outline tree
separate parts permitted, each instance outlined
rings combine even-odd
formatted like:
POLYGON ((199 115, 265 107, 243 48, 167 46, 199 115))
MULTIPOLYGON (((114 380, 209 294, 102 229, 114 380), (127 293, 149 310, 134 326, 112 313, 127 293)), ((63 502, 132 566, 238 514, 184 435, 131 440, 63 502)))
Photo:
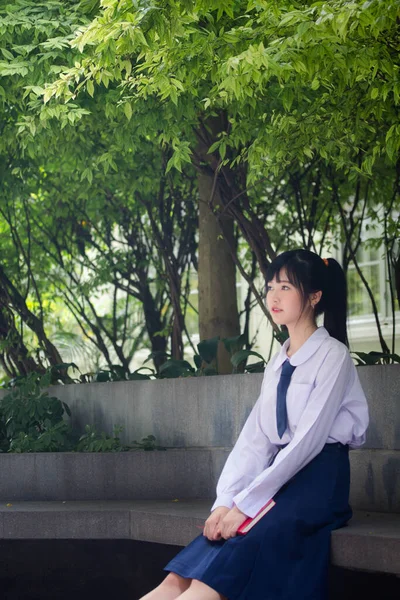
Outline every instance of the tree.
MULTIPOLYGON (((312 167, 318 169, 321 162, 350 178, 356 187, 361 180, 388 173, 384 165, 398 163, 400 141, 398 115, 400 85, 397 78, 399 49, 397 30, 399 5, 390 1, 309 3, 305 2, 212 2, 197 1, 139 2, 134 6, 125 0, 115 0, 103 5, 98 16, 78 34, 71 46, 84 52, 81 61, 45 90, 45 101, 55 95, 76 99, 82 88, 93 94, 95 84, 119 83, 121 105, 129 119, 135 122, 137 136, 144 135, 157 127, 161 142, 170 144, 174 151, 168 166, 180 169, 183 162, 190 161, 212 178, 203 201, 222 218, 233 218, 256 255, 261 272, 265 273, 274 252, 269 235, 257 218, 247 190, 263 178, 312 167), (208 154, 199 150, 199 143, 209 147, 208 154)), ((391 240, 397 239, 398 192, 383 199, 391 240)), ((396 270, 394 279, 398 280, 398 246, 388 244, 395 254, 390 259, 396 270)), ((397 177, 393 168, 389 176, 394 183, 397 177)))
MULTIPOLYGON (((182 289, 182 281, 191 263, 197 267, 195 234, 197 219, 193 206, 197 196, 192 186, 193 172, 180 182, 172 172, 165 176, 165 154, 157 148, 151 154, 143 143, 139 150, 132 142, 130 131, 110 114, 106 129, 101 121, 105 114, 87 97, 93 115, 90 133, 86 124, 79 126, 77 115, 90 114, 87 109, 76 106, 76 111, 68 109, 54 112, 62 122, 55 123, 53 129, 44 129, 28 111, 38 104, 36 94, 50 72, 60 72, 60 62, 71 37, 97 3, 89 2, 30 2, 22 0, 3 9, 3 40, 7 49, 3 53, 8 62, 0 66, 11 85, 4 96, 3 110, 7 127, 2 154, 10 189, 24 187, 21 197, 11 199, 20 228, 31 225, 29 244, 33 241, 46 257, 51 257, 53 267, 48 275, 90 339, 102 353, 109 366, 114 360, 109 351, 110 343, 117 358, 126 369, 147 328, 156 368, 163 362, 169 334, 172 340, 172 354, 177 358, 183 358, 184 315, 188 288, 182 289), (114 285, 112 317, 100 316, 91 298, 100 285, 114 285), (129 297, 143 305, 145 327, 136 337, 126 324, 129 297), (126 306, 117 322, 116 311, 122 295, 126 297, 126 306), (22 204, 29 209, 27 216, 21 209, 22 204), (131 348, 126 352, 121 348, 128 344, 131 348), (154 235, 157 239, 158 251, 154 246, 154 235), (158 223, 154 219, 154 212, 158 212, 158 223), (27 204, 24 194, 31 197, 27 204)), ((73 65, 74 58, 69 51, 68 58, 73 65)), ((119 112, 119 121, 126 116, 119 112)), ((29 259, 24 266, 29 269, 29 259)))
MULTIPOLYGON (((325 232, 337 227, 339 210, 340 233, 346 238, 346 254, 354 261, 361 216, 376 214, 376 195, 369 194, 365 210, 358 213, 346 201, 368 187, 367 181, 384 180, 385 196, 380 200, 383 205, 388 259, 395 269, 395 281, 399 281, 398 216, 399 204, 397 170, 399 145, 398 102, 398 4, 387 1, 310 3, 207 1, 163 2, 107 0, 91 16, 76 13, 74 32, 80 27, 68 54, 52 46, 57 73, 46 72, 49 85, 44 86, 45 72, 39 69, 40 53, 34 53, 30 62, 32 77, 28 104, 21 105, 27 114, 19 119, 19 140, 21 147, 34 154, 38 139, 47 139, 58 121, 65 129, 91 118, 89 113, 100 109, 110 121, 122 113, 128 121, 124 132, 139 146, 144 140, 162 148, 170 156, 166 171, 179 170, 189 162, 199 171, 202 207, 208 207, 218 221, 232 260, 246 277, 237 255, 232 230, 232 220, 255 256, 262 275, 284 240, 290 246, 290 230, 301 230, 305 244, 314 247, 316 234, 326 240, 325 232), (292 213, 279 216, 275 201, 280 199, 292 213), (343 228, 349 216, 351 228, 343 228), (312 181, 305 198, 302 193, 312 181), (48 103, 41 106, 41 96, 48 103)), ((106 160, 111 164, 119 149, 108 150, 106 160)), ((262 305, 262 299, 253 285, 252 291, 262 305)), ((74 33, 64 38, 62 43, 68 44, 74 33)))
MULTIPOLYGON (((24 168, 24 182, 19 197, 13 177, 12 197, 7 200, 7 212, 3 212, 4 221, 21 249, 34 248, 38 263, 44 260, 48 265, 45 282, 51 282, 54 295, 62 298, 79 324, 86 339, 94 344, 103 355, 109 367, 117 360, 127 371, 135 351, 149 340, 156 368, 165 360, 168 339, 171 335, 173 357, 183 358, 182 335, 186 332, 185 315, 189 290, 182 283, 193 261, 196 267, 196 241, 197 217, 193 173, 182 180, 172 173, 165 177, 162 155, 146 154, 144 147, 134 155, 121 151, 115 167, 117 171, 109 172, 101 145, 92 132, 89 144, 76 148, 75 156, 46 159, 41 157, 42 163, 31 160, 30 169, 24 168), (96 297, 106 290, 110 292, 112 306, 109 312, 97 307, 96 297), (89 183, 79 170, 79 163, 84 155, 90 155, 92 170, 89 183), (140 310, 142 325, 137 329, 132 309, 140 310), (101 171, 95 169, 97 161, 103 165, 101 171)), ((23 280, 32 269, 31 257, 25 251, 23 264, 19 270, 23 280)))

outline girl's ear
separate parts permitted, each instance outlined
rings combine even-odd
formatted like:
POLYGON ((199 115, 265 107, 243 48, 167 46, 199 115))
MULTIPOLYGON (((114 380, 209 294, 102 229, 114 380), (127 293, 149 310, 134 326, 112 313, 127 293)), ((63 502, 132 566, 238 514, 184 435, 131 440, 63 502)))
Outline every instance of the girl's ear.
POLYGON ((320 300, 322 295, 322 290, 315 292, 310 295, 310 299, 311 305, 315 306, 320 300))

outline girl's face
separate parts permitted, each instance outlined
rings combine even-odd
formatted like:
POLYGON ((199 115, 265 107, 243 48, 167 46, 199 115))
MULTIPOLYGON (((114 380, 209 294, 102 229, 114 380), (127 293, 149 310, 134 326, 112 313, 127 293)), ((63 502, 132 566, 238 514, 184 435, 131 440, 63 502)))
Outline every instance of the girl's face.
POLYGON ((267 283, 266 301, 266 305, 274 321, 280 325, 287 325, 290 323, 294 323, 299 319, 301 312, 302 298, 299 290, 289 282, 285 270, 281 268, 280 275, 280 282, 278 283, 275 277, 267 283))

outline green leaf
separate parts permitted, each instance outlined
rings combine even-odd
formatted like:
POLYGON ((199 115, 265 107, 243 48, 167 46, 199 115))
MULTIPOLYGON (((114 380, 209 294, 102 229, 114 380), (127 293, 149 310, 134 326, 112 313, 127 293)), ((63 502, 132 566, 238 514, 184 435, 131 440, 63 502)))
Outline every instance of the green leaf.
POLYGON ((243 349, 235 353, 231 358, 231 362, 234 367, 237 368, 241 362, 245 361, 250 356, 255 356, 259 358, 264 362, 265 362, 263 358, 259 353, 252 351, 243 349))
POLYGON ((5 58, 12 61, 14 58, 13 54, 8 50, 4 48, 1 48, 1 51, 5 58))
POLYGON ((313 90, 317 90, 319 88, 320 84, 320 80, 316 77, 315 77, 312 82, 311 85, 311 89, 313 90))
POLYGON ((129 102, 125 102, 124 107, 124 112, 127 118, 129 122, 132 116, 132 107, 130 103, 129 102))
POLYGON ((90 79, 89 78, 86 85, 88 93, 92 98, 94 94, 94 85, 92 80, 90 79))
POLYGON ((204 361, 209 364, 215 360, 217 356, 218 348, 220 337, 216 335, 216 337, 201 341, 197 346, 199 354, 204 361))
POLYGON ((194 368, 187 361, 183 360, 169 359, 160 367, 159 373, 161 378, 171 378, 180 377, 185 375, 189 375, 194 373, 194 368))

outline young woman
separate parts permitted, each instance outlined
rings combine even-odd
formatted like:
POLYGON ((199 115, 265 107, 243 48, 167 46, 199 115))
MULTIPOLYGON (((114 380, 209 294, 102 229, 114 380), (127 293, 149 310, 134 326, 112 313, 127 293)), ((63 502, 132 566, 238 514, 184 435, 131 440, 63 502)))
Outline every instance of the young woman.
POLYGON ((331 531, 346 525, 352 514, 349 499, 350 472, 348 450, 363 445, 369 420, 367 402, 348 348, 346 328, 347 298, 345 274, 335 259, 323 259, 311 251, 298 249, 281 253, 271 264, 267 273, 266 304, 274 322, 287 327, 289 337, 266 366, 260 394, 225 464, 217 484, 217 496, 202 533, 177 554, 163 569, 170 572, 161 584, 141 600, 309 600, 327 600, 327 589, 331 531), (247 517, 253 517, 272 497, 276 503, 246 535, 237 535, 237 529, 247 517), (324 326, 317 326, 316 318, 324 314, 324 326))

